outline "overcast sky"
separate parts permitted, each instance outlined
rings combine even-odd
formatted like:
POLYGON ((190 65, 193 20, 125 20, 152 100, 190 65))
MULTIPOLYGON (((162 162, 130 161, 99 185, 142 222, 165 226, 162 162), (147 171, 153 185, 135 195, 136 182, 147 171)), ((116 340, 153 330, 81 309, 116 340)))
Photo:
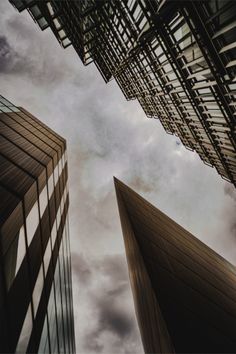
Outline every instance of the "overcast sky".
POLYGON ((198 155, 185 149, 177 138, 166 134, 159 121, 146 118, 139 104, 134 101, 127 102, 114 81, 106 85, 93 64, 84 68, 72 47, 63 51, 49 29, 43 32, 34 24, 27 12, 19 14, 7 1, 0 1, 0 64, 1 94, 17 105, 22 106, 64 137, 67 141, 69 161, 70 228, 73 274, 73 288, 77 353, 143 353, 134 313, 133 302, 129 283, 122 236, 114 190, 113 175, 121 180, 231 262, 236 264, 236 194, 234 188, 217 174, 215 170, 203 164, 198 155))

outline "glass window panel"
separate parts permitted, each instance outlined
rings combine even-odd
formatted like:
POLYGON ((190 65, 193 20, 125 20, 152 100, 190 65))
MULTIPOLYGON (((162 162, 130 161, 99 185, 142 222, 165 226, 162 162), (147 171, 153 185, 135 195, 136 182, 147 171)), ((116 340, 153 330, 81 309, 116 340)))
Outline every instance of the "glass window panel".
POLYGON ((40 194, 39 198, 40 208, 40 212, 42 218, 44 212, 46 208, 48 203, 47 191, 47 187, 46 185, 40 194))
POLYGON ((7 99, 2 96, 0 96, 0 103, 3 105, 8 106, 12 106, 11 102, 7 100, 7 99))
POLYGON ((41 265, 39 272, 35 285, 33 292, 32 298, 33 300, 33 302, 35 317, 37 312, 38 307, 42 292, 43 288, 44 281, 43 274, 43 268, 41 265))
POLYGON ((13 106, 11 108, 13 112, 20 112, 20 111, 17 107, 13 106))
POLYGON ((59 176, 61 175, 62 169, 62 159, 60 159, 58 164, 58 168, 59 176))
POLYGON ((39 346, 38 353, 49 353, 48 342, 48 331, 47 318, 47 314, 45 317, 43 328, 41 335, 40 343, 39 346))
POLYGON ((48 1, 47 6, 50 13, 50 15, 54 16, 52 15, 54 15, 54 11, 52 6, 48 1))
POLYGON ((38 18, 38 23, 41 29, 45 29, 48 25, 48 23, 44 17, 43 17, 39 19, 38 18))
POLYGON ((65 164, 65 152, 62 156, 62 168, 64 168, 65 164))
POLYGON ((56 168, 54 170, 54 185, 56 186, 57 183, 59 178, 58 167, 57 165, 56 168))
POLYGON ((48 240, 48 242, 44 255, 43 259, 44 263, 45 277, 46 277, 47 272, 51 257, 51 249, 50 240, 48 240))
POLYGON ((52 286, 49 301, 48 305, 49 323, 50 340, 52 353, 54 353, 58 352, 57 345, 57 330, 56 321, 55 302, 54 294, 53 283, 52 286))
POLYGON ((57 29, 59 29, 61 27, 60 23, 56 17, 53 21, 56 28, 57 29))
POLYGON ((4 257, 4 265, 6 284, 7 290, 9 290, 20 267, 24 257, 26 253, 26 248, 25 239, 24 226, 22 226, 19 232, 10 246, 5 256, 4 257))
POLYGON ((22 0, 14 0, 12 1, 14 5, 14 7, 15 5, 17 9, 20 9, 22 6, 23 5, 22 0))
POLYGON ((18 240, 17 256, 16 265, 16 269, 15 273, 16 275, 20 267, 26 253, 26 249, 25 236, 24 226, 22 226, 19 233, 18 240))
POLYGON ((56 224, 54 221, 53 227, 51 231, 51 236, 52 244, 52 248, 53 250, 54 246, 57 234, 56 224))
POLYGON ((60 38, 63 39, 66 37, 66 34, 64 30, 63 29, 58 32, 60 38))
POLYGON ((30 10, 34 17, 37 17, 41 15, 41 13, 39 7, 36 5, 35 5, 31 7, 30 10))
POLYGON ((32 317, 31 304, 29 304, 25 319, 23 324, 21 332, 19 338, 16 350, 16 353, 25 353, 27 349, 28 344, 32 329, 33 325, 32 317))
POLYGON ((51 197, 54 189, 53 178, 53 174, 51 174, 50 178, 48 180, 48 184, 49 196, 49 200, 51 197))
POLYGON ((28 246, 29 246, 31 242, 37 228, 39 224, 39 214, 38 203, 36 200, 36 202, 28 215, 26 219, 27 236, 28 246))
POLYGON ((12 110, 7 107, 1 106, 0 109, 0 111, 5 113, 12 112, 12 110))

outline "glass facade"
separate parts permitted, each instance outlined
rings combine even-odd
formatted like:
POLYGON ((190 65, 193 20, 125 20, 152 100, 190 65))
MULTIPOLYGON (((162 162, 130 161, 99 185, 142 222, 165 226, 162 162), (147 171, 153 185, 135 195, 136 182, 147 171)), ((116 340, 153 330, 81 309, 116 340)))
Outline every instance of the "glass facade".
POLYGON ((236 2, 231 0, 190 1, 160 0, 105 0, 57 1, 9 0, 20 11, 27 9, 42 29, 49 26, 62 46, 72 45, 85 65, 94 62, 106 83, 114 78, 128 100, 137 99, 148 117, 159 119, 166 132, 178 136, 186 148, 196 151, 205 164, 215 167, 218 173, 225 179, 232 182, 236 187, 236 139, 235 135, 236 111, 236 85, 235 81, 236 67, 236 2), (46 27, 42 28, 41 21, 48 21, 46 27))
POLYGON ((235 309, 236 291, 236 267, 206 245, 123 183, 115 178, 115 186, 129 273, 130 283, 133 294, 135 309, 145 353, 166 353, 170 354, 197 353, 236 353, 235 333, 236 323, 235 309))
POLYGON ((66 141, 25 110, 14 106, 0 95, 0 161, 1 165, 0 176, 0 250, 1 254, 0 293, 0 352, 33 353, 75 353, 73 309, 68 217, 69 198, 67 184, 68 175, 67 170, 66 141))

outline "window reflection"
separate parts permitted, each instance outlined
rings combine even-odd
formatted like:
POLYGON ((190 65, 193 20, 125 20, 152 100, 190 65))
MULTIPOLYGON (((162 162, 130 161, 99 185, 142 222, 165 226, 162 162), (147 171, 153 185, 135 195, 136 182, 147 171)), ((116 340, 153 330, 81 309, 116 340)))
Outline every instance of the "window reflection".
POLYGON ((44 255, 43 259, 44 265, 45 275, 46 277, 47 272, 51 257, 51 248, 50 241, 49 239, 47 245, 44 255))
POLYGON ((48 330, 47 317, 47 313, 45 317, 41 338, 39 346, 38 353, 49 353, 49 339, 48 330))
POLYGON ((16 353, 25 353, 27 349, 28 344, 32 329, 33 325, 31 303, 30 303, 28 307, 28 308, 24 322, 19 338, 16 350, 16 353))
POLYGON ((54 170, 54 181, 55 187, 57 183, 59 178, 58 166, 56 166, 56 168, 54 170))
POLYGON ((36 201, 36 202, 28 215, 26 219, 27 236, 28 246, 29 246, 32 240, 38 225, 39 225, 39 216, 38 201, 36 201))
POLYGON ((51 349, 52 353, 57 353, 58 351, 57 332, 57 327, 56 314, 55 307, 54 288, 52 283, 51 293, 50 294, 48 306, 49 322, 50 341, 51 345, 51 349))
POLYGON ((40 214, 42 218, 44 212, 46 208, 48 203, 47 191, 47 187, 46 185, 40 194, 39 198, 40 208, 40 214))
POLYGON ((5 274, 6 284, 7 290, 9 290, 20 267, 24 258, 26 251, 25 237, 24 226, 22 226, 19 232, 10 246, 5 256, 4 257, 4 264, 5 274))
POLYGON ((35 285, 33 292, 32 298, 33 298, 34 313, 36 317, 36 315, 38 307, 42 292, 43 288, 44 281, 43 274, 43 268, 41 265, 39 272, 35 285))
POLYGON ((56 226, 56 222, 54 222, 53 227, 51 231, 52 248, 53 250, 54 246, 56 240, 57 232, 56 226))
POLYGON ((49 198, 50 199, 52 195, 54 189, 53 178, 53 172, 48 180, 48 184, 49 198))

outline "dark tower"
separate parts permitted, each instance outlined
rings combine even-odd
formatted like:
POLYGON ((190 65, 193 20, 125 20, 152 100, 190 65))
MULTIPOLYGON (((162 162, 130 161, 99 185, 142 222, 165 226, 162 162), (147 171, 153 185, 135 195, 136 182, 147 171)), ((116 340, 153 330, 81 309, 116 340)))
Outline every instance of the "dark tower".
POLYGON ((175 222, 145 200, 121 182, 115 179, 115 185, 130 277, 137 317, 144 347, 146 353, 236 353, 236 268, 175 222))
POLYGON ((66 141, 23 108, 14 106, 0 95, 0 246, 0 353, 11 353, 75 353, 75 348, 70 255, 68 215, 69 200, 67 182, 68 175, 66 149, 66 141))

